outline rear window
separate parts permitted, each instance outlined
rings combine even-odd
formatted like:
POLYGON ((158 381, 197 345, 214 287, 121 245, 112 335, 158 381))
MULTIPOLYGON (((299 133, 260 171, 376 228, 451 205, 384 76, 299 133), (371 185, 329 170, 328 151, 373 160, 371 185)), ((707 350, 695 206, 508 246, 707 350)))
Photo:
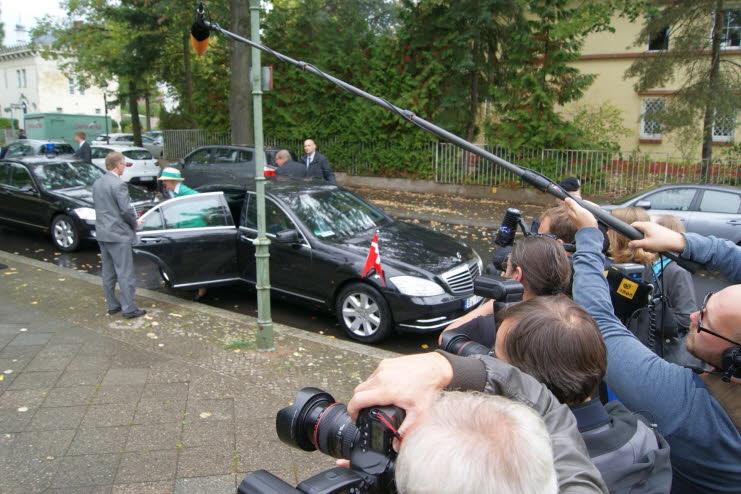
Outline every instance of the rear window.
POLYGON ((146 150, 129 150, 122 153, 125 157, 135 160, 152 160, 153 158, 150 152, 146 150))
MULTIPOLYGON (((57 154, 74 154, 75 152, 71 145, 64 143, 53 143, 54 149, 57 154)), ((37 150, 37 154, 42 155, 46 153, 46 144, 42 144, 37 150)))

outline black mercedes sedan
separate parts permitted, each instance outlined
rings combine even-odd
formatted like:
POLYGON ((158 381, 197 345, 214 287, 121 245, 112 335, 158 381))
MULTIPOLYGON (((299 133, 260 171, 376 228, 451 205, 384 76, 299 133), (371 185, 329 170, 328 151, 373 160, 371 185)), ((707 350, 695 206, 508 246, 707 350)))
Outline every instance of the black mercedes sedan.
MULTIPOLYGON (((92 195, 92 185, 104 172, 92 164, 60 158, 49 158, 33 156, 0 160, 0 223, 50 233, 53 244, 61 251, 69 252, 78 249, 81 239, 95 239, 95 214, 92 195)), ((144 188, 128 185, 133 208, 138 215, 153 205, 153 194, 144 188)))
MULTIPOLYGON (((430 332, 440 330, 481 302, 473 293, 473 280, 481 271, 481 259, 469 246, 446 235, 415 225, 396 220, 350 191, 324 182, 267 180, 266 185, 266 227, 270 241, 270 283, 273 294, 323 310, 335 312, 340 323, 351 338, 368 343, 378 342, 390 336, 395 329, 406 332, 430 332), (384 280, 379 275, 361 276, 372 238, 377 232, 384 280)), ((154 261, 167 284, 176 289, 193 289, 203 286, 256 282, 256 266, 254 241, 257 236, 257 209, 254 188, 211 186, 222 190, 171 199, 156 206, 142 216, 144 221, 133 251, 154 261)))

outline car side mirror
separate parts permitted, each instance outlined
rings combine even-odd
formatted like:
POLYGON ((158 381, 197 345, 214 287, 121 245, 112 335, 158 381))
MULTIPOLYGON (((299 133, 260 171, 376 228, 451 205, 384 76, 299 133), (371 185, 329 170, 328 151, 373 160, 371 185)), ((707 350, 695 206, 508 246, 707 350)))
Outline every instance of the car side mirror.
POLYGON ((31 184, 26 184, 18 188, 20 191, 26 193, 34 194, 36 191, 35 192, 35 187, 31 184))
POLYGON ((289 244, 299 243, 299 233, 294 229, 289 230, 285 230, 275 233, 275 239, 276 243, 289 244))
POLYGON ((646 209, 650 209, 651 207, 651 201, 643 200, 635 203, 635 207, 643 208, 646 209))

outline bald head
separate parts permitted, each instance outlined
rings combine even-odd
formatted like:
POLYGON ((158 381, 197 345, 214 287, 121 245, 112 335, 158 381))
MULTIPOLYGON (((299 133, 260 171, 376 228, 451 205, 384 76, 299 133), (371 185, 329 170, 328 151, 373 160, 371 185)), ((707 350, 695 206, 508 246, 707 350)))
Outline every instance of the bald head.
POLYGON ((697 357, 717 368, 721 368, 721 357, 723 352, 734 344, 705 331, 698 332, 698 326, 702 317, 702 327, 741 344, 741 311, 738 307, 738 302, 741 298, 741 285, 732 285, 710 296, 704 309, 690 315, 690 331, 686 343, 688 351, 697 357))

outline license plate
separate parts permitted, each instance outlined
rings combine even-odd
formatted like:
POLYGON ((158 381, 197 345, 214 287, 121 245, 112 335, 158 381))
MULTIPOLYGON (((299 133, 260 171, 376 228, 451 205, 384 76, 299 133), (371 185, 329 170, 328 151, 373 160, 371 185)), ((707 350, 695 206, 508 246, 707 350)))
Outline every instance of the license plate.
POLYGON ((479 303, 482 299, 482 297, 480 296, 474 295, 464 300, 464 310, 467 310, 472 307, 479 303))

